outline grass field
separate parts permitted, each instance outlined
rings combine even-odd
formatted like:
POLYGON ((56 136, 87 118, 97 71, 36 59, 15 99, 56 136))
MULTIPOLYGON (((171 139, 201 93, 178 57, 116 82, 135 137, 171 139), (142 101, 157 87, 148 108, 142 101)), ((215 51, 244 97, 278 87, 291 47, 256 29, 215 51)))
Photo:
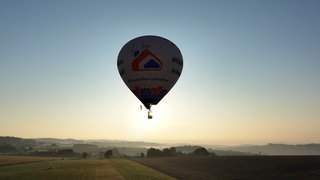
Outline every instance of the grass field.
POLYGON ((83 179, 172 179, 263 179, 319 179, 320 175, 320 156, 228 156, 206 157, 187 156, 162 158, 146 158, 130 160, 128 159, 112 159, 104 160, 90 159, 86 160, 82 159, 66 159, 30 157, 22 157, 0 156, 0 179, 28 179, 36 180, 49 179, 74 179, 78 180, 83 179))
POLYGON ((178 179, 320 179, 320 156, 228 156, 206 157, 195 157, 189 156, 187 157, 155 158, 136 159, 135 161, 153 168, 178 179))
POLYGON ((40 159, 36 157, 32 158, 33 157, 0 157, 0 179, 30 179, 34 180, 65 179, 71 180, 90 179, 162 179, 174 179, 162 173, 132 161, 125 159, 96 160, 64 159, 66 160, 47 158, 40 159))
POLYGON ((162 173, 159 173, 159 171, 155 170, 130 160, 118 159, 111 159, 110 161, 114 168, 115 167, 125 178, 130 179, 170 179, 176 179, 162 173))

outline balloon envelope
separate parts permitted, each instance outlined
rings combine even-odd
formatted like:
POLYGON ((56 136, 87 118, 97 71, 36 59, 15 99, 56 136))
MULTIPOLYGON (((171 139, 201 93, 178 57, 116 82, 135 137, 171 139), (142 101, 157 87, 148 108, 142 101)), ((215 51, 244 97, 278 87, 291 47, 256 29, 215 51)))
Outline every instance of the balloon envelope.
POLYGON ((117 63, 118 69, 121 77, 127 86, 144 105, 148 109, 150 109, 151 105, 156 105, 170 90, 174 85, 180 76, 183 68, 183 59, 180 51, 176 45, 167 39, 157 36, 142 36, 134 39, 125 44, 120 51, 118 56, 117 63))

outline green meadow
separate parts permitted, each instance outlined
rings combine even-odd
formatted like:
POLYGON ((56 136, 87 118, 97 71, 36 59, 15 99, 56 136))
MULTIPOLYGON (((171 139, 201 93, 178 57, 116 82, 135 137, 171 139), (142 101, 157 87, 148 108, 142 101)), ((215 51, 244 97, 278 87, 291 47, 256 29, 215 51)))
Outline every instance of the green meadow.
POLYGON ((35 158, 33 162, 29 157, 26 161, 22 156, 20 162, 18 157, 14 157, 13 160, 0 158, 0 179, 30 179, 34 180, 53 179, 66 179, 70 180, 89 179, 175 179, 162 173, 140 164, 127 159, 110 159, 106 160, 90 159, 85 160, 85 159, 40 159, 35 158))

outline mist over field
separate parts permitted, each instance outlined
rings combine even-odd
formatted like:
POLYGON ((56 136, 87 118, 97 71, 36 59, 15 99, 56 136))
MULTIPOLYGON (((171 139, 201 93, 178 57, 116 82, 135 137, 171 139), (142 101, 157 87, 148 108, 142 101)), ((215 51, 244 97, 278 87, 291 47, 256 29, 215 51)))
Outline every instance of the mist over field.
POLYGON ((270 143, 265 145, 245 145, 229 146, 221 145, 199 144, 187 144, 179 143, 171 144, 151 142, 118 140, 102 140, 104 139, 95 140, 62 139, 54 138, 37 138, 29 139, 5 136, 0 136, 0 154, 13 153, 21 151, 29 152, 36 151, 49 151, 55 149, 70 148, 79 153, 85 152, 98 153, 99 151, 103 151, 107 149, 118 149, 119 153, 132 156, 139 156, 141 152, 146 153, 147 149, 151 147, 161 149, 172 147, 175 147, 177 152, 187 153, 191 153, 199 147, 203 147, 207 148, 209 152, 212 152, 218 155, 320 155, 320 144, 274 144, 270 143))

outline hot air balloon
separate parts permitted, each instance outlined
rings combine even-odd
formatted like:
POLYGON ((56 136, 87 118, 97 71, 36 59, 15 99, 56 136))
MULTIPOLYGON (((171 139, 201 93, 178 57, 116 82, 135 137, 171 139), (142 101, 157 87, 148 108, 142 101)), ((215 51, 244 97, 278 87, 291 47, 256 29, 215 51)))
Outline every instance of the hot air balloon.
POLYGON ((143 104, 148 110, 148 119, 152 118, 151 106, 158 104, 161 99, 168 93, 180 77, 183 67, 183 60, 182 55, 178 47, 170 41, 162 37, 149 35, 150 36, 143 36, 133 39, 125 44, 120 51, 118 56, 117 63, 119 74, 127 86, 133 93, 143 104))

